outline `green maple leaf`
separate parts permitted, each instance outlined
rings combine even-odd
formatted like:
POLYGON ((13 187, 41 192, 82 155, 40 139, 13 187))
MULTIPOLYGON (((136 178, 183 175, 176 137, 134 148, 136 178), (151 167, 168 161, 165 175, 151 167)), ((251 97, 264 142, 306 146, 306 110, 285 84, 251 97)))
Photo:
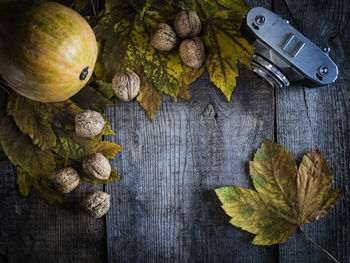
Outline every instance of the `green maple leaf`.
POLYGON ((329 190, 332 182, 332 173, 325 160, 318 148, 304 156, 304 157, 298 169, 290 152, 280 145, 274 143, 266 138, 263 143, 254 156, 254 161, 250 162, 250 173, 256 191, 237 186, 225 187, 219 188, 215 190, 217 195, 222 203, 222 207, 231 218, 230 223, 247 231, 256 235, 252 243, 258 245, 271 245, 285 242, 297 227, 317 220, 326 215, 326 214, 341 196, 342 190, 338 189, 329 190))

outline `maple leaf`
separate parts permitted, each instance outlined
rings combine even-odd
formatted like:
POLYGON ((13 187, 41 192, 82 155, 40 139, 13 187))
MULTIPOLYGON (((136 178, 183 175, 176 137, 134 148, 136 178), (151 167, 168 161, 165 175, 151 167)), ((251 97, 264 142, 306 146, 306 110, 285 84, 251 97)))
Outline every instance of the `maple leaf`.
MULTIPOLYGON (((135 71, 141 66, 148 81, 142 81, 140 94, 137 100, 146 112, 147 116, 151 119, 159 107, 161 96, 151 97, 155 95, 154 88, 161 92, 173 96, 176 101, 178 96, 186 100, 190 100, 190 85, 202 74, 205 69, 209 70, 210 79, 224 94, 229 101, 236 84, 236 79, 239 75, 238 64, 242 63, 250 68, 250 57, 254 50, 241 35, 240 28, 244 15, 249 9, 243 0, 235 0, 231 1, 223 0, 164 0, 125 0, 119 1, 105 0, 106 13, 94 30, 98 40, 99 50, 95 72, 96 77, 105 82, 111 82, 112 78, 116 72, 126 71, 130 70, 135 71), (197 12, 203 24, 202 37, 206 45, 207 57, 204 66, 198 70, 190 70, 183 65, 178 54, 177 48, 169 52, 164 52, 154 49, 150 43, 150 36, 156 24, 161 22, 172 24, 175 16, 180 9, 191 9, 197 12), (220 10, 219 5, 226 7, 234 10, 220 10)), ((143 77, 142 71, 139 75, 143 77)))
POLYGON ((101 21, 94 29, 97 38, 101 44, 102 54, 98 63, 98 75, 102 76, 103 68, 101 65, 101 60, 106 70, 106 78, 107 82, 111 82, 112 78, 116 72, 128 71, 129 70, 135 71, 141 64, 149 81, 159 90, 176 98, 180 88, 183 71, 181 60, 176 50, 169 52, 162 52, 154 49, 150 42, 150 35, 155 25, 161 22, 171 22, 176 14, 176 9, 160 0, 151 0, 152 6, 144 10, 143 18, 138 11, 126 0, 114 3, 101 21))
POLYGON ((285 148, 266 138, 263 143, 254 156, 254 161, 250 162, 250 173, 256 191, 237 186, 225 187, 219 188, 215 190, 217 195, 222 203, 222 207, 231 218, 230 223, 256 235, 252 243, 258 245, 271 245, 285 242, 297 227, 317 220, 326 215, 326 214, 341 196, 342 190, 338 189, 329 190, 332 182, 332 173, 320 151, 316 148, 304 157, 298 169, 290 152, 287 152, 285 148))
POLYGON ((210 79, 224 94, 229 102, 230 101, 231 95, 236 85, 236 79, 239 75, 238 66, 239 62, 250 68, 250 57, 253 53, 253 49, 246 39, 242 35, 240 31, 240 27, 243 20, 243 15, 232 10, 223 10, 218 12, 209 18, 206 25, 205 34, 203 38, 206 45, 207 53, 206 65, 210 76, 210 79))

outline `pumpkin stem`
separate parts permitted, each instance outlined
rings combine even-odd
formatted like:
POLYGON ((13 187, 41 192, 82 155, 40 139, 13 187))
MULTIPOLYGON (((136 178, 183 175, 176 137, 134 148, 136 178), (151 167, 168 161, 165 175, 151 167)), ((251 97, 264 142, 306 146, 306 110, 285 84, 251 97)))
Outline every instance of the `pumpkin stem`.
POLYGON ((89 67, 85 67, 81 73, 79 78, 81 79, 79 80, 83 80, 81 81, 85 80, 89 73, 88 68, 89 70, 89 67))

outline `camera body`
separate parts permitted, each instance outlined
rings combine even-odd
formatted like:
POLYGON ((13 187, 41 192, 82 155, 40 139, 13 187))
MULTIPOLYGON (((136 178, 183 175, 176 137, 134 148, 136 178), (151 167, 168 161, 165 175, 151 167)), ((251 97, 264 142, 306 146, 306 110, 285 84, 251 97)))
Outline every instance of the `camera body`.
POLYGON ((289 24, 289 22, 272 12, 262 7, 257 7, 251 9, 247 14, 242 25, 242 33, 253 46, 255 52, 252 56, 251 64, 252 70, 268 83, 275 87, 288 87, 291 82, 302 82, 309 86, 324 86, 332 83, 338 78, 338 69, 336 65, 328 55, 329 51, 328 49, 321 50, 301 33, 289 24))

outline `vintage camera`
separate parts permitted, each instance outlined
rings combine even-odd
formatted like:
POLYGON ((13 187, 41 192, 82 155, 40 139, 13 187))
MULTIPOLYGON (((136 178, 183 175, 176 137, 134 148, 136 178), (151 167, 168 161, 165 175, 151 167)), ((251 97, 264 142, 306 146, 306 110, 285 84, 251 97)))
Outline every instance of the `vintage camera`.
POLYGON ((329 48, 322 50, 297 30, 289 24, 289 22, 272 12, 262 7, 257 7, 250 10, 246 16, 242 26, 242 33, 254 47, 255 52, 252 56, 251 64, 254 72, 258 74, 261 78, 274 87, 287 87, 293 81, 302 82, 309 86, 324 86, 332 83, 338 78, 338 69, 336 65, 328 55, 329 48))

